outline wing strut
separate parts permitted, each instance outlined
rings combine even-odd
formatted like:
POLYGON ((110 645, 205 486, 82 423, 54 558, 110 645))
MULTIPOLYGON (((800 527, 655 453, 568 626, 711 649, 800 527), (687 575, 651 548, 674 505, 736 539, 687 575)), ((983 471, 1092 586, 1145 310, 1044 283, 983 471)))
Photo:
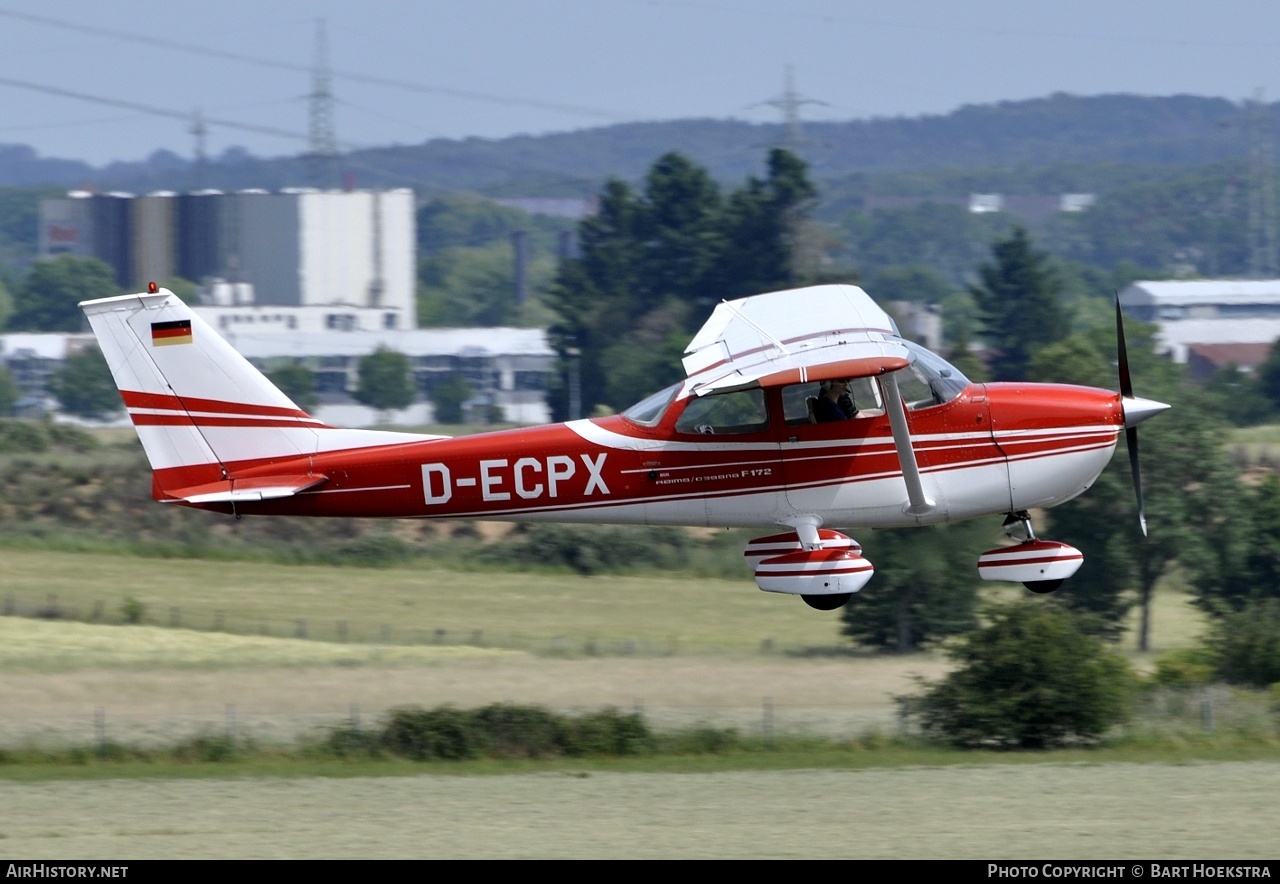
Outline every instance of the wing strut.
POLYGON ((907 490, 909 503, 904 511, 907 515, 918 516, 931 512, 936 507, 936 502, 925 495, 917 462, 911 440, 906 416, 898 386, 896 372, 888 372, 876 378, 888 414, 898 456, 907 490))

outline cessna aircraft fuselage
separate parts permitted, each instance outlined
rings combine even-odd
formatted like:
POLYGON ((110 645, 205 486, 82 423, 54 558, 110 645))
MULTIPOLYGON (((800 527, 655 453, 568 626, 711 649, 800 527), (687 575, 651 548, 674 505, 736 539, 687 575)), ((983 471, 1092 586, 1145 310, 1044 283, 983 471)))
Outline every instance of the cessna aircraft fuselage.
MULTIPOLYGON (((781 388, 766 389, 764 425, 731 434, 679 430, 681 414, 696 398, 673 401, 651 426, 623 415, 447 439, 427 439, 377 447, 321 452, 306 457, 250 459, 227 465, 234 476, 227 488, 252 489, 257 476, 299 475, 325 478, 320 484, 288 497, 255 501, 248 492, 236 500, 186 501, 224 480, 221 464, 183 465, 156 472, 157 498, 230 513, 415 518, 466 518, 708 526, 769 527, 801 515, 816 515, 824 524, 845 527, 894 527, 1050 506, 1084 492, 1110 460, 1124 421, 1118 395, 1108 391, 1061 385, 971 384, 949 402, 907 412, 924 489, 936 506, 921 515, 905 514, 902 472, 889 421, 882 408, 867 408, 845 422, 812 423, 804 416, 786 419, 781 388), (171 498, 165 489, 185 492, 171 498)), ((174 405, 172 420, 190 420, 214 437, 232 424, 259 426, 269 421, 291 433, 310 433, 305 415, 235 416, 236 405, 227 403, 224 411, 190 415, 174 405)))
MULTIPOLYGON (((1085 491, 1109 462, 1122 428, 1126 432, 1137 478, 1135 425, 1167 406, 1104 390, 1048 384, 972 383, 939 356, 900 337, 892 319, 858 287, 826 285, 722 302, 690 343, 683 359, 687 379, 651 396, 619 415, 456 438, 331 427, 300 409, 177 297, 159 290, 83 303, 150 462, 156 500, 237 514, 524 520, 787 529, 750 541, 744 553, 761 589, 801 595, 813 607, 831 609, 861 589, 874 572, 855 540, 830 528, 897 527, 1002 513, 1013 544, 982 553, 977 566, 982 578, 1023 582, 1036 591, 1050 591, 1079 567, 1083 555, 1071 546, 1035 538, 1028 510, 1057 505, 1085 491)), ((1121 387, 1128 390, 1127 364, 1121 352, 1121 387)))

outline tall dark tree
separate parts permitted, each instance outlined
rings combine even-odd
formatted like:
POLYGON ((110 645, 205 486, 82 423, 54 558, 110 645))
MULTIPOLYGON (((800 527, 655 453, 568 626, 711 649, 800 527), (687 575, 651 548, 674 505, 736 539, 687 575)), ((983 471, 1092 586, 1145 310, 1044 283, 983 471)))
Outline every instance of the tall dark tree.
POLYGON ((914 651, 947 637, 969 631, 979 625, 975 611, 979 583, 975 564, 983 549, 992 546, 999 533, 998 525, 988 522, 974 521, 922 528, 883 530, 866 536, 866 557, 876 565, 875 578, 842 609, 842 632, 860 644, 901 653, 914 651))
POLYGON ((798 242, 808 212, 817 192, 807 176, 807 166, 802 159, 784 149, 773 149, 768 156, 768 171, 765 179, 749 178, 745 186, 730 197, 726 209, 723 229, 727 240, 727 247, 716 273, 719 288, 712 303, 722 298, 736 298, 790 287, 798 282, 801 274, 796 259, 798 242))
POLYGON ((576 365, 582 402, 587 412, 602 404, 616 409, 683 376, 675 356, 718 301, 786 287, 798 280, 793 255, 797 237, 813 192, 802 161, 780 149, 770 154, 767 178, 750 180, 725 200, 707 171, 676 152, 661 156, 649 170, 642 194, 616 179, 605 185, 598 214, 579 225, 580 258, 563 261, 549 301, 558 318, 551 328, 552 343, 563 356, 566 376, 554 400, 558 414, 567 412, 568 370, 576 365))
POLYGON ((47 331, 80 331, 86 322, 78 306, 79 301, 111 296, 118 293, 114 270, 106 263, 96 258, 62 255, 52 259, 37 261, 16 293, 14 315, 10 318, 9 327, 16 330, 47 331))
POLYGON ((1227 530, 1213 532, 1217 543, 1203 544, 1198 557, 1188 568, 1197 605, 1210 614, 1219 617, 1240 612, 1253 603, 1280 599, 1280 480, 1272 474, 1251 488, 1238 487, 1222 489, 1233 498, 1234 505, 1228 514, 1227 530))
POLYGON ((1257 382, 1261 393, 1271 404, 1274 409, 1280 409, 1280 339, 1272 344, 1266 359, 1257 368, 1256 372, 1257 382))
POLYGON ((12 414, 14 407, 21 396, 21 391, 13 380, 11 374, 4 367, 0 365, 0 417, 7 417, 12 414))
POLYGON ((992 248, 992 261, 979 267, 980 283, 969 288, 980 309, 983 338, 995 352, 989 364, 995 380, 1026 380, 1028 365, 1037 347, 1062 339, 1067 333, 1066 318, 1060 304, 1062 284, 1052 269, 1048 255, 1033 248, 1025 229, 1018 227, 1008 239, 995 243, 992 248))

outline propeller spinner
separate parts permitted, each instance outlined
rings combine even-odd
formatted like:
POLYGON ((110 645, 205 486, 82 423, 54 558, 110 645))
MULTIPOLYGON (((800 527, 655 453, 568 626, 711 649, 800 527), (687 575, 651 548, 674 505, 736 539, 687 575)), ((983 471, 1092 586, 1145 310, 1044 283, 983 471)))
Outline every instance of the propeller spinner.
POLYGON ((1144 536, 1147 535, 1144 498, 1142 489, 1137 426, 1146 420, 1170 408, 1168 404, 1134 396, 1129 368, 1119 293, 1116 294, 1116 308, 1118 366, 1121 400, 1125 423, 1125 432, 1133 483, 1138 504, 1140 525, 1144 536))

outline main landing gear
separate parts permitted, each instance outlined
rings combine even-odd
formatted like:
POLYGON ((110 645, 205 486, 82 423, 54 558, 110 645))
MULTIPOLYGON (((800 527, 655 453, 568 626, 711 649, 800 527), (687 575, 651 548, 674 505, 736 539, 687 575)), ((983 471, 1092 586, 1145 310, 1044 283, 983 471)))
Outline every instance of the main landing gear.
POLYGON ((1032 592, 1039 594, 1051 593, 1059 588, 1065 580, 1074 574, 1083 562, 1083 556, 1080 551, 1066 544, 1036 539, 1028 513, 1021 511, 1009 514, 1004 523, 1004 532, 1016 544, 987 551, 980 556, 978 566, 980 576, 986 580, 1019 582, 1032 592))
POLYGON ((821 611, 832 611, 845 605, 852 598, 852 593, 822 595, 802 594, 801 598, 809 607, 821 611))

